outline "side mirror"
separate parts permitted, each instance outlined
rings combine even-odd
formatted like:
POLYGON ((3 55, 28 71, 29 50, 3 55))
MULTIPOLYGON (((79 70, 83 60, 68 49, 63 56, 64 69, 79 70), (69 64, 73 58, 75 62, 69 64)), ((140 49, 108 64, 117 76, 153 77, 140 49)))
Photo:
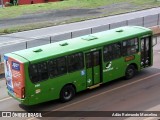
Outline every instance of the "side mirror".
POLYGON ((157 43, 157 37, 153 37, 152 42, 152 47, 154 47, 157 43))

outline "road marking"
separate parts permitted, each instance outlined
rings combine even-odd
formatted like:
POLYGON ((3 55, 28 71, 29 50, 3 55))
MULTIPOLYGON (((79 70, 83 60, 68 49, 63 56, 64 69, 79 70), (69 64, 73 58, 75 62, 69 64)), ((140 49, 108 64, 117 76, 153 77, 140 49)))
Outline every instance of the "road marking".
POLYGON ((13 97, 6 97, 8 98, 1 99, 0 102, 1 102, 11 99, 13 97))
MULTIPOLYGON (((47 112, 43 114, 42 115, 42 116, 50 113, 54 111, 56 111, 69 107, 83 102, 91 99, 104 94, 117 90, 125 87, 131 85, 142 81, 156 76, 159 75, 160 75, 160 73, 157 73, 152 75, 138 80, 130 83, 128 83, 119 87, 111 89, 112 90, 105 91, 101 93, 94 95, 85 99, 78 101, 74 103, 72 103, 68 105, 66 105, 62 107, 55 109, 49 112, 47 112)), ((36 118, 30 118, 26 120, 32 120, 36 118)))

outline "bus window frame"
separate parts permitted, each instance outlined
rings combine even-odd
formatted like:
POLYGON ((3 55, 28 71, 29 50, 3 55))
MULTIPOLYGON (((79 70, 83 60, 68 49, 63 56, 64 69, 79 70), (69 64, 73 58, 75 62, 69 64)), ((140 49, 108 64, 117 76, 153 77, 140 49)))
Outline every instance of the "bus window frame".
POLYGON ((38 65, 38 69, 39 81, 43 81, 49 79, 48 66, 48 62, 46 61, 44 61, 37 64, 38 65), (43 80, 41 76, 43 75, 42 74, 42 70, 40 73, 39 70, 39 65, 43 64, 42 63, 44 64, 45 63, 47 68, 46 69, 48 77, 44 79, 43 80), (41 74, 41 75, 40 76, 40 74, 41 74))
MULTIPOLYGON (((36 64, 30 64, 28 68, 29 78, 30 79, 32 83, 38 83, 39 82, 38 71, 38 65, 36 64), (30 72, 31 70, 30 71, 31 67, 31 66, 35 65, 36 67, 37 72, 36 75, 37 81, 36 81, 31 78, 32 74, 32 72, 30 72), (30 73, 31 73, 31 74, 30 75, 30 73)), ((33 67, 32 66, 32 68, 33 68, 33 67)))
POLYGON ((113 43, 103 46, 103 60, 104 62, 108 62, 113 60, 118 59, 122 57, 122 42, 120 41, 113 43), (112 53, 111 51, 112 58, 111 59, 107 59, 106 61, 105 57, 106 52, 105 54, 104 52, 105 48, 110 46, 112 49, 112 53), (119 57, 113 57, 116 56, 112 54, 114 53, 115 54, 113 47, 115 44, 119 44, 120 46, 120 53, 119 57))
POLYGON ((48 66, 48 61, 41 61, 41 62, 30 64, 28 68, 29 77, 32 83, 38 83, 42 81, 48 80, 50 76, 49 77, 48 66), (38 67, 39 67, 39 64, 43 63, 43 62, 47 64, 46 67, 47 67, 48 77, 47 79, 41 79, 38 67), (35 65, 37 70, 37 81, 33 81, 33 79, 31 79, 31 73, 30 75, 31 71, 30 73, 30 67, 33 65, 35 65))
MULTIPOLYGON (((67 74, 69 72, 67 71, 67 57, 66 56, 57 57, 58 58, 50 59, 50 60, 48 60, 48 63, 53 60, 53 61, 56 61, 56 69, 57 69, 57 75, 54 76, 50 76, 50 66, 48 66, 48 71, 49 71, 49 78, 51 78, 52 79, 67 74), (65 68, 66 68, 65 73, 61 73, 61 74, 59 74, 59 70, 58 70, 58 62, 57 61, 58 61, 58 59, 65 58, 65 68)), ((48 65, 49 65, 49 64, 48 65)))
POLYGON ((67 72, 70 73, 78 71, 84 69, 84 53, 82 52, 78 52, 68 55, 67 56, 67 72), (70 70, 69 69, 69 56, 76 55, 77 54, 81 54, 82 62, 81 60, 82 64, 82 67, 78 69, 70 70))
MULTIPOLYGON (((140 47, 139 44, 140 46, 139 40, 140 42, 139 37, 133 37, 135 38, 131 38, 126 40, 121 41, 121 48, 122 46, 121 53, 122 57, 129 56, 136 54, 140 51, 140 47), (123 42, 128 42, 126 41, 134 40, 132 39, 137 40, 138 45, 137 43, 138 48, 137 48, 135 53, 129 54, 127 52, 127 46, 125 51, 124 50, 123 42), (123 53, 125 52, 125 54, 123 53)), ((135 45, 134 45, 135 47, 137 46, 135 45)), ((128 46, 128 43, 127 44, 128 46)), ((132 45, 132 47, 133 47, 133 46, 132 45)))
POLYGON ((37 83, 42 81, 47 80, 50 78, 52 79, 53 78, 61 76, 65 74, 70 73, 84 69, 85 65, 84 67, 84 54, 83 52, 78 52, 76 53, 64 56, 59 57, 45 61, 42 61, 37 63, 30 64, 28 68, 29 77, 32 83, 37 83), (78 69, 71 71, 69 71, 68 60, 68 56, 79 54, 79 53, 81 54, 82 61, 81 61, 82 63, 82 67, 78 69), (44 62, 47 64, 48 78, 46 79, 40 79, 39 74, 40 74, 38 69, 39 65, 39 64, 43 63, 44 62), (29 73, 31 73, 30 70, 31 72, 30 67, 33 65, 35 65, 37 70, 36 76, 38 76, 37 79, 37 81, 33 81, 33 79, 31 79, 31 75, 33 75, 29 73), (63 58, 65 62, 65 72, 61 73, 59 72, 58 67, 59 67, 58 65, 59 59, 62 59, 63 58), (56 62, 56 64, 57 74, 53 76, 51 76, 51 72, 50 61, 52 61, 56 62))

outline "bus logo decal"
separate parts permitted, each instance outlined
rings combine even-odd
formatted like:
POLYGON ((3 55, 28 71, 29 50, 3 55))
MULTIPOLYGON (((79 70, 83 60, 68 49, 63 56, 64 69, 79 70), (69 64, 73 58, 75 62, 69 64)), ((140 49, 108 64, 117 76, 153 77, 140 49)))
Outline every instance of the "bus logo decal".
POLYGON ((17 62, 13 62, 12 60, 12 69, 19 71, 20 71, 20 64, 17 62))
POLYGON ((107 64, 106 69, 109 69, 111 67, 112 63, 113 62, 109 62, 109 64, 107 64))
POLYGON ((14 85, 14 87, 21 88, 21 82, 15 82, 14 85))
POLYGON ((92 80, 90 79, 89 79, 86 81, 90 84, 92 80))
POLYGON ((107 72, 113 70, 112 63, 113 62, 108 62, 110 63, 107 63, 105 68, 107 69, 103 70, 103 72, 107 72))

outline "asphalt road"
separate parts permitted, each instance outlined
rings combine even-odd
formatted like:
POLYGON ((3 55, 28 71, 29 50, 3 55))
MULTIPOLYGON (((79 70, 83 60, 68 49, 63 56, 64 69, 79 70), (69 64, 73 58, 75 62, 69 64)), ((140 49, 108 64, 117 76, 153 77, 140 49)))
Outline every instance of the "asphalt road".
MULTIPOLYGON (((57 100, 48 102, 33 106, 28 107, 23 105, 19 104, 19 102, 10 97, 6 96, 5 97, 0 99, 0 111, 42 111, 46 112, 41 114, 48 116, 53 114, 52 111, 159 111, 160 109, 160 97, 159 93, 160 89, 160 62, 159 64, 160 56, 159 58, 160 52, 160 41, 158 41, 158 43, 154 48, 154 65, 150 68, 143 70, 136 75, 137 76, 130 80, 125 80, 122 78, 107 84, 102 85, 102 86, 92 90, 88 90, 78 93, 75 98, 71 101, 66 103, 61 103, 57 100)), ((125 120, 123 119, 130 120, 156 120, 159 118, 150 117, 152 118, 140 117, 142 118, 113 117, 106 117, 108 118, 100 117, 92 117, 92 115, 89 117, 84 117, 84 116, 80 114, 82 116, 78 117, 56 117, 52 118, 51 117, 43 118, 11 118, 17 120, 22 119, 33 120, 31 119, 60 120, 105 120, 103 119, 112 120, 125 120)), ((0 91, 5 92, 6 90, 4 86, 0 91)), ((0 84, 5 83, 5 80, 1 80, 0 84)), ((97 115, 96 114, 95 112, 93 116, 97 115)), ((73 113, 70 113, 71 115, 72 116, 73 113)))

